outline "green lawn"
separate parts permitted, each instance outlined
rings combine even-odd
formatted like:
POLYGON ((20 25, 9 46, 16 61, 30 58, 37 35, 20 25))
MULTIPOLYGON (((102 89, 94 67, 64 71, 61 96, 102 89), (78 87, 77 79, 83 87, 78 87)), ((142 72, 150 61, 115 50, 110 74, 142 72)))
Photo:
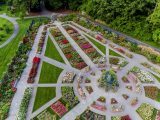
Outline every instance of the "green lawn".
POLYGON ((14 27, 12 23, 6 19, 2 18, 0 18, 0 45, 6 41, 13 33, 14 27))
POLYGON ((63 59, 57 50, 55 46, 50 37, 49 36, 47 43, 46 51, 45 52, 45 56, 51 58, 60 62, 65 63, 63 59))
POLYGON ((106 47, 103 45, 97 42, 91 38, 85 35, 97 48, 103 53, 106 54, 106 47))
POLYGON ((0 49, 0 80, 2 77, 3 72, 5 72, 7 68, 7 64, 8 65, 15 54, 16 50, 18 49, 18 45, 24 35, 25 34, 28 27, 31 21, 31 19, 26 20, 22 21, 20 20, 18 21, 19 25, 19 31, 20 31, 17 36, 18 37, 14 38, 14 40, 9 43, 9 44, 4 47, 0 49))
POLYGON ((38 87, 37 90, 36 96, 33 109, 33 113, 35 111, 46 103, 48 102, 56 96, 56 88, 54 87, 38 87))
POLYGON ((40 76, 39 83, 57 83, 58 78, 60 74, 62 71, 62 69, 57 67, 45 62, 43 62, 43 63, 40 76))
POLYGON ((120 57, 124 57, 119 54, 110 49, 109 50, 109 55, 120 57))
MULTIPOLYGON (((15 55, 16 51, 18 48, 19 43, 22 39, 26 32, 26 31, 28 28, 30 24, 33 19, 26 19, 24 20, 20 20, 16 21, 19 23, 19 31, 18 35, 13 39, 15 40, 13 40, 8 44, 4 47, 0 49, 0 79, 2 78, 3 72, 5 72, 6 71, 8 66, 7 66, 11 61, 12 59, 15 55)), ((39 19, 35 18, 34 18, 35 21, 39 19)))

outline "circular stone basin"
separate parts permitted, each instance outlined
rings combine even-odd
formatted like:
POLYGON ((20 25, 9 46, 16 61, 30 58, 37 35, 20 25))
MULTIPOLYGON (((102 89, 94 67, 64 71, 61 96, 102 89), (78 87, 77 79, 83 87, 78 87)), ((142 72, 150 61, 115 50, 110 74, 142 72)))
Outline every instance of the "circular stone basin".
POLYGON ((105 89, 106 93, 108 91, 110 91, 116 92, 118 90, 119 86, 119 85, 116 73, 114 71, 111 70, 103 72, 101 77, 98 81, 98 83, 99 87, 105 89))

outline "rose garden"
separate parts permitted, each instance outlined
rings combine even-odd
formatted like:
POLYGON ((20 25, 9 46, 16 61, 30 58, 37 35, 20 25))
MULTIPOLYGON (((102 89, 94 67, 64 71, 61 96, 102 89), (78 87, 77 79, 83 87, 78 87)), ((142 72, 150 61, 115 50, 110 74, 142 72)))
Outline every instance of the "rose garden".
POLYGON ((160 53, 159 53, 153 49, 143 45, 136 45, 126 40, 126 38, 115 33, 106 30, 84 17, 75 15, 70 15, 66 16, 58 16, 56 21, 45 20, 40 22, 41 21, 32 20, 26 33, 16 53, 8 67, 7 71, 4 75, 3 80, 0 84, 1 88, 0 95, 1 100, 0 105, 3 109, 0 109, 0 119, 4 119, 8 117, 19 120, 27 119, 28 120, 87 120, 160 120, 160 68, 158 58, 160 57, 160 53), (23 81, 18 89, 17 83, 23 81), (6 79, 10 79, 7 81, 3 81, 6 79))

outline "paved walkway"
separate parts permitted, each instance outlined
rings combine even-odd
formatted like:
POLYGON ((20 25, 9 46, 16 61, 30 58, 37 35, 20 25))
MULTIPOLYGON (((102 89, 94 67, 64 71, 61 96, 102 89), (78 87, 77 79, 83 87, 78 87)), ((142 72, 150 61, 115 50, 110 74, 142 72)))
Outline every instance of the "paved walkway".
POLYGON ((17 35, 19 31, 19 26, 17 22, 15 21, 17 20, 4 14, 2 15, 0 15, 1 18, 4 18, 10 21, 14 26, 14 31, 10 38, 7 39, 9 40, 6 40, 2 45, 1 43, 0 48, 3 48, 4 47, 14 39, 17 35))

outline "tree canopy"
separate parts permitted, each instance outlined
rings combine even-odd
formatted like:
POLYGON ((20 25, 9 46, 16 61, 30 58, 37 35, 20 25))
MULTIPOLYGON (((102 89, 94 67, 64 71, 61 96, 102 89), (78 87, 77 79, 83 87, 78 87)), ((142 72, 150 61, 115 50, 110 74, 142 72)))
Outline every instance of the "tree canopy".
MULTIPOLYGON (((160 44, 160 13, 160 0, 6 0, 6 1, 9 5, 14 7, 15 10, 20 11, 21 11, 22 15, 26 11, 40 11, 43 6, 50 10, 66 9, 83 11, 95 19, 98 19, 103 21, 109 26, 119 31, 123 32, 132 36, 138 39, 145 41, 158 43, 160 44)), ((0 0, 0 2, 4 2, 4 0, 0 0)))
POLYGON ((95 19, 99 19, 105 22, 109 26, 119 31, 123 32, 143 41, 155 42, 160 44, 160 28, 159 30, 160 24, 160 0, 86 0, 83 5, 82 3, 81 10, 83 11, 94 18, 95 19))

